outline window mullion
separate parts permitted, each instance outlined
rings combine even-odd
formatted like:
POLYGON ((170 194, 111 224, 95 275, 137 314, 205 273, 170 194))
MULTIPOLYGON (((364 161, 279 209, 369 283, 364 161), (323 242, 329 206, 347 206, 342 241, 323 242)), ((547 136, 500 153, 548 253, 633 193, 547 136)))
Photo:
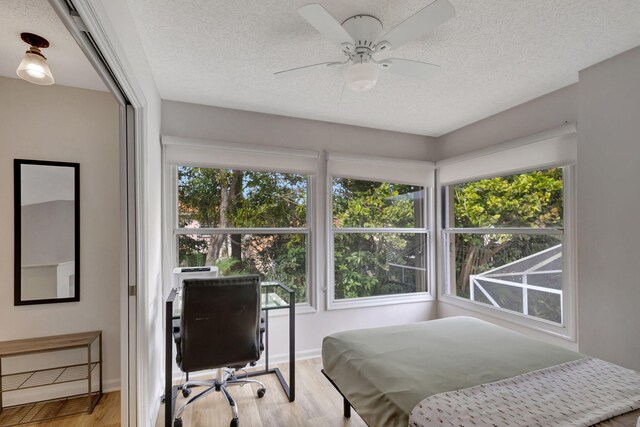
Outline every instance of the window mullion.
POLYGON ((178 235, 203 235, 226 234, 310 234, 310 228, 177 228, 174 232, 178 235))
POLYGON ((429 231, 427 228, 337 228, 333 227, 332 231, 337 234, 366 233, 377 233, 384 234, 382 233, 401 234, 423 234, 429 231))
POLYGON ((548 227, 550 228, 534 228, 516 227, 514 228, 446 228, 442 230, 446 234, 488 234, 492 235, 509 234, 533 234, 556 235, 560 235, 564 234, 564 228, 548 227))

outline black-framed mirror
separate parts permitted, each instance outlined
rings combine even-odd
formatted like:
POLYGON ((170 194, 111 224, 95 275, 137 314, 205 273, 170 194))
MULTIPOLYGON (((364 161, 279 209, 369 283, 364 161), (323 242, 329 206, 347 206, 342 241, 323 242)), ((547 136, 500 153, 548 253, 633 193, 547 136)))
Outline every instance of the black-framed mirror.
POLYGON ((15 265, 14 305, 40 304, 79 301, 80 291, 80 204, 79 191, 80 185, 79 164, 66 162, 14 159, 15 265))

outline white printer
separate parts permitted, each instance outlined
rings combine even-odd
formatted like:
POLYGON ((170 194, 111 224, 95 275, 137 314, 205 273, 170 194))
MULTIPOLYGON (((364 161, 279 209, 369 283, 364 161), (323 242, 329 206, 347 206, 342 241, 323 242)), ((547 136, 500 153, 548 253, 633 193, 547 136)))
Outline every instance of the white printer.
POLYGON ((214 278, 218 276, 218 268, 214 266, 203 266, 201 267, 178 267, 173 269, 172 280, 172 288, 177 288, 175 289, 181 290, 183 281, 186 279, 205 278, 214 278))

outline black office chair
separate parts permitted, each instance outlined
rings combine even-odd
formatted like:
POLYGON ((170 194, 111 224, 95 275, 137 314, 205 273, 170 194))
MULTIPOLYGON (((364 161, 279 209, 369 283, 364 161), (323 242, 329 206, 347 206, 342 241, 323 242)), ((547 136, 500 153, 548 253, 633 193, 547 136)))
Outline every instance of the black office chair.
POLYGON ((175 414, 174 427, 182 427, 181 415, 188 406, 214 391, 221 392, 230 406, 232 413, 231 427, 237 427, 239 423, 237 405, 227 390, 228 386, 242 385, 252 383, 259 385, 257 396, 262 399, 266 391, 264 384, 258 381, 245 378, 237 378, 235 370, 244 368, 248 364, 255 365, 263 350, 262 337, 264 330, 260 299, 260 281, 258 275, 202 279, 189 279, 183 281, 182 302, 182 311, 179 328, 175 326, 173 332, 177 350, 176 361, 181 370, 186 373, 211 369, 217 369, 216 378, 208 381, 187 381, 181 388, 183 395, 188 398, 192 387, 206 386, 207 388, 184 403, 175 414))

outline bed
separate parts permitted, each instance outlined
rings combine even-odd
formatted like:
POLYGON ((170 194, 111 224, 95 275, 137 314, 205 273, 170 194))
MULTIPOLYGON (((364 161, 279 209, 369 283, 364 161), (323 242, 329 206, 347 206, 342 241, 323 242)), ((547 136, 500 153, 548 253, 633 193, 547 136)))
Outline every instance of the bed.
MULTIPOLYGON (((413 412, 427 398, 447 398, 449 393, 504 381, 558 366, 570 366, 587 360, 584 355, 529 338, 509 330, 469 317, 455 317, 412 324, 341 332, 325 337, 322 348, 323 372, 345 398, 345 416, 349 403, 370 427, 407 427, 413 412)), ((640 400, 638 406, 625 411, 626 415, 610 421, 609 426, 635 426, 639 413, 631 411, 640 408, 640 400)), ((412 419, 412 425, 422 426, 430 423, 417 423, 412 419)), ((640 396, 640 381, 637 389, 640 396)))

